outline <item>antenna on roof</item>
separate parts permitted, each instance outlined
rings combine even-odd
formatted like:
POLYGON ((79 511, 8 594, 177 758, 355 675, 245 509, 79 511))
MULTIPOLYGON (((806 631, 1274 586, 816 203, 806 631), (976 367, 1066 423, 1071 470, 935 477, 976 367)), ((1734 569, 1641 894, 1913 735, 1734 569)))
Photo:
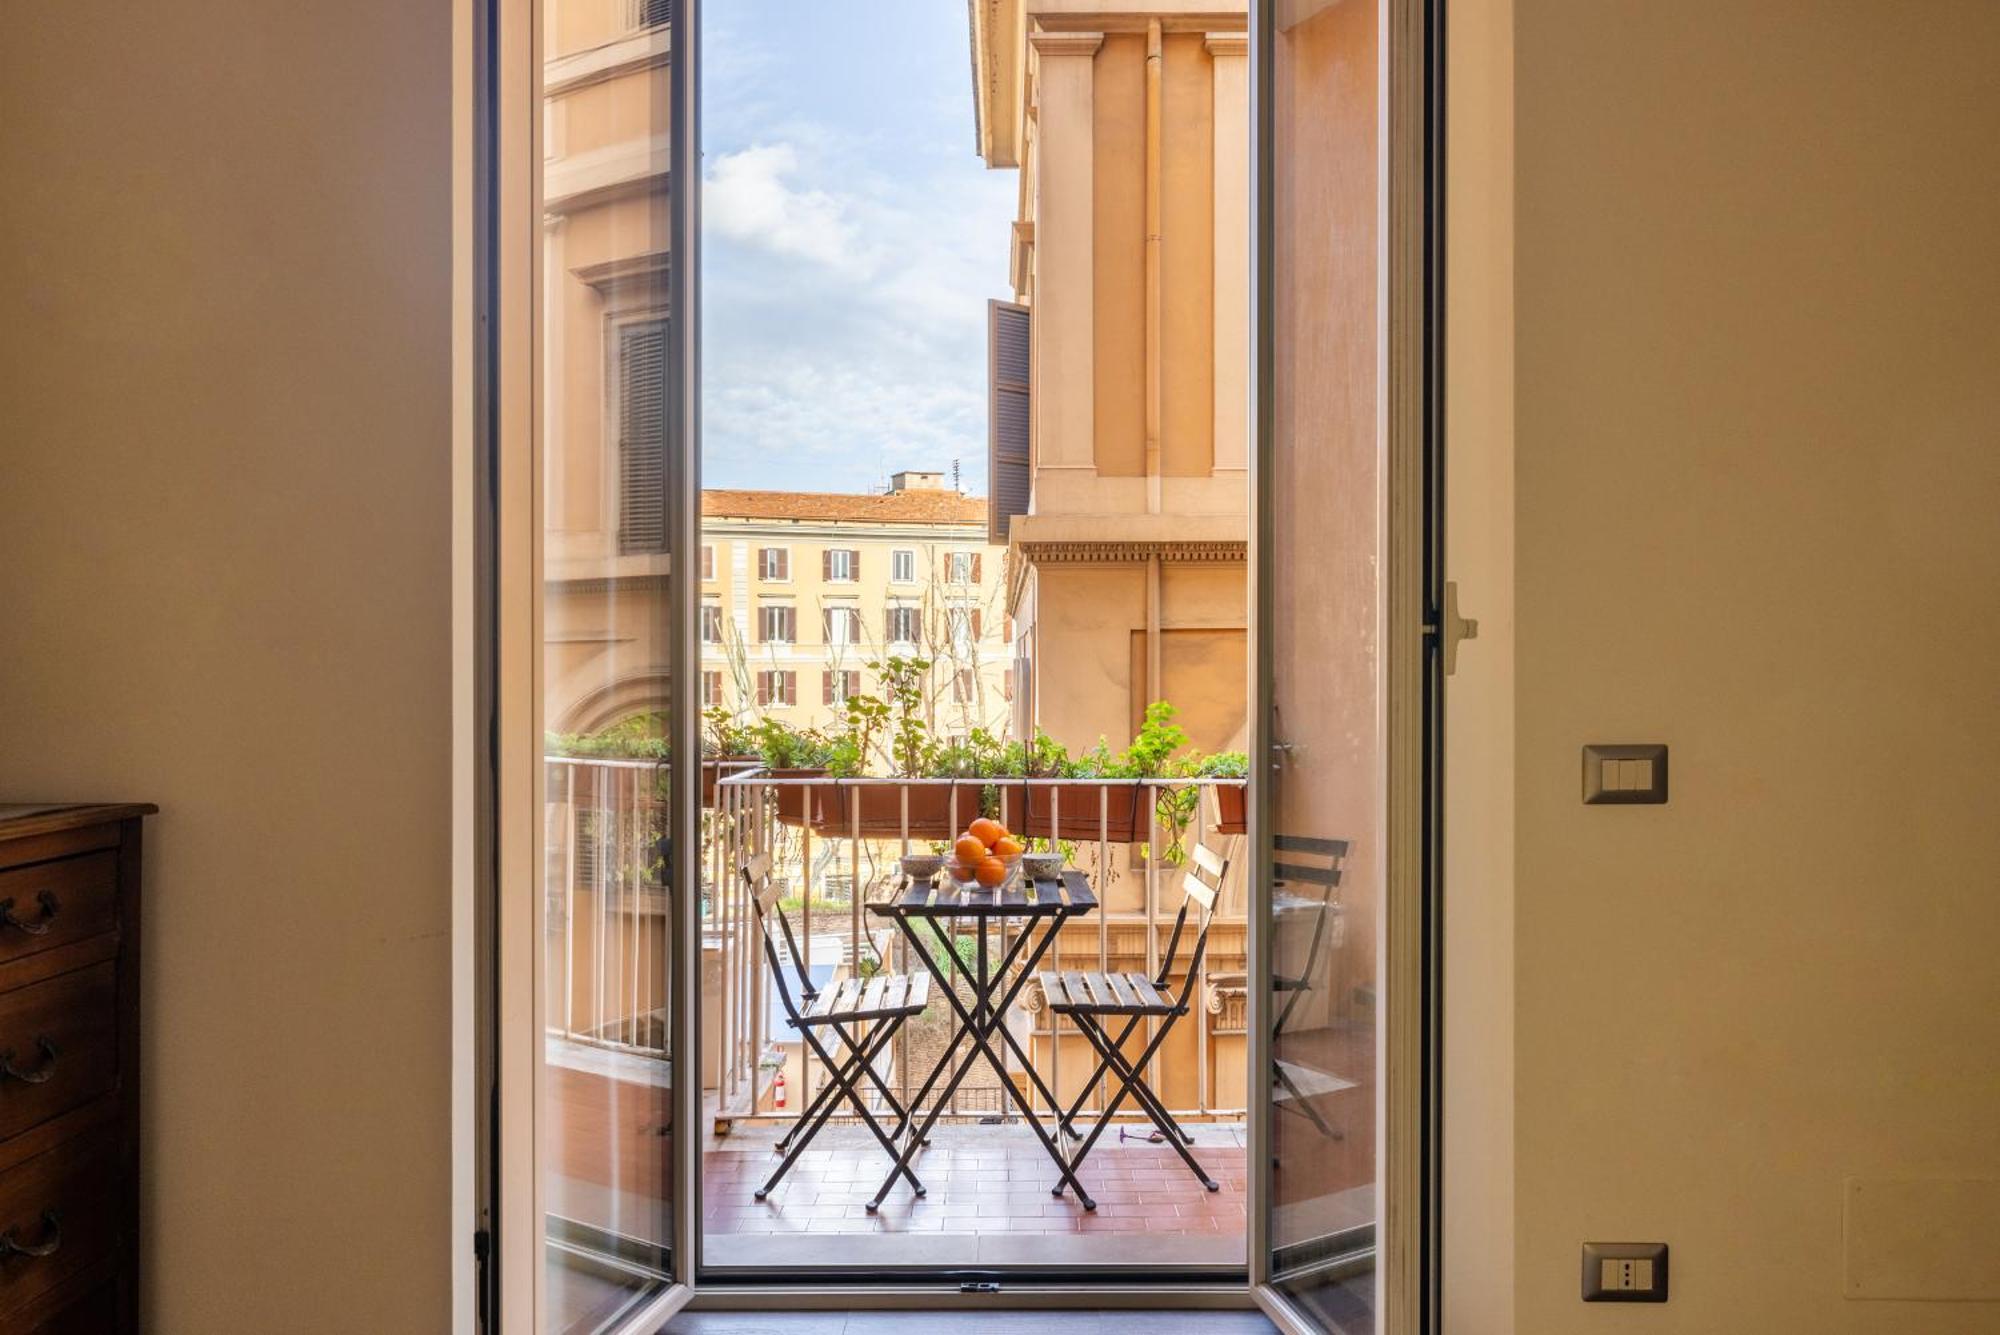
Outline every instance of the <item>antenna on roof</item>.
POLYGON ((952 488, 954 492, 962 491, 960 475, 960 460, 954 456, 951 467, 952 473, 952 488))

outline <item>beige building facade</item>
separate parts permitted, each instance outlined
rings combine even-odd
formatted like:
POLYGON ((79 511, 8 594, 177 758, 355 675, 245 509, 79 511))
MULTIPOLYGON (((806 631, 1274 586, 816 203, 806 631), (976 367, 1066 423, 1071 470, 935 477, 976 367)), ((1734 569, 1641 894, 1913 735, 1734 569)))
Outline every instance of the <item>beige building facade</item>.
POLYGON ((1141 10, 1103 10, 1075 0, 978 0, 972 34, 979 151, 990 167, 1019 169, 1020 189, 1009 264, 1016 307, 996 306, 993 535, 1007 540, 1022 689, 1016 694, 1015 727, 1041 727, 1073 747, 1131 734, 1148 700, 1172 700, 1195 745, 1211 751, 1244 745, 1247 674, 1247 45, 1243 7, 1163 3, 1141 10), (1002 385, 1010 329, 1026 328, 1025 413, 1010 412, 1002 385))

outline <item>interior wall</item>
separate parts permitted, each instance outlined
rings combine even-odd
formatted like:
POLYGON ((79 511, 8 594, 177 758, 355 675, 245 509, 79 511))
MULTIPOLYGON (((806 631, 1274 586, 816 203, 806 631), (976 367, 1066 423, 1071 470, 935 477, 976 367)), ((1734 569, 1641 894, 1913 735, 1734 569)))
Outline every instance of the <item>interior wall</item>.
POLYGON ((436 1332, 449 1322, 451 282, 452 7, 361 0, 338 11, 236 0, 185 0, 169 6, 10 6, 0 70, 0 380, 0 793, 12 799, 151 800, 163 810, 147 827, 143 993, 143 1324, 153 1332, 436 1332))
MULTIPOLYGON (((1981 0, 1932 0, 1896 6, 1682 0, 1673 4, 1516 0, 1516 948, 1518 1329, 1544 1335, 1615 1330, 1786 1335, 1994 1332, 2000 1312, 1992 1302, 1864 1301, 1843 1296, 1843 1180, 1849 1177, 2000 1178, 2000 905, 1992 755, 2000 730, 2000 544, 1994 541, 2000 505, 2000 262, 1998 7, 1981 0), (1669 1242, 1674 1290, 1668 1305, 1642 1312, 1579 1302, 1579 1246, 1586 1239, 1669 1242), (1581 805, 1579 747, 1591 741, 1669 743, 1673 793, 1664 807, 1581 805)), ((1994 1221, 1949 1213, 1951 1192, 1917 1223, 1945 1239, 1994 1221)))

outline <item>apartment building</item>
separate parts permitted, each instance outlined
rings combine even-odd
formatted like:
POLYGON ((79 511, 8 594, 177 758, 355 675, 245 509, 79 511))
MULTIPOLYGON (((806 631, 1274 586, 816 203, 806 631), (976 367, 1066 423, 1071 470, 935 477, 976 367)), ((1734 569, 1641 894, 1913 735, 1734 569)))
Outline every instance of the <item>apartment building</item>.
POLYGON ((704 492, 701 578, 702 706, 723 706, 740 716, 771 716, 805 728, 838 719, 850 694, 882 692, 872 665, 891 655, 928 660, 927 722, 936 734, 960 737, 975 728, 1004 731, 1010 715, 1014 673, 1002 592, 1006 553, 987 543, 985 503, 948 487, 939 472, 897 472, 887 492, 876 495, 717 489, 704 492))
POLYGON ((1143 9, 1095 9, 1059 0, 987 0, 972 7, 972 59, 979 153, 991 167, 1019 169, 1018 209, 1009 243, 1014 302, 991 305, 990 533, 1011 552, 1009 594, 1022 670, 1015 720, 1073 742, 1131 730, 1149 699, 1173 700, 1195 745, 1212 750, 1242 745, 1245 725, 1247 499, 1247 47, 1243 6, 1160 1, 1143 9))

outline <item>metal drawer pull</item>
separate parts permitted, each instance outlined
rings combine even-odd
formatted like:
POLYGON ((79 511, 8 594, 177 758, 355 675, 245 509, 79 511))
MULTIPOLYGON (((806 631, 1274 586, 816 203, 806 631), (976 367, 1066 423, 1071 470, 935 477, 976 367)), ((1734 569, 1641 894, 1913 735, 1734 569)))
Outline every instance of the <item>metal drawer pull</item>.
POLYGON ((17 1241, 14 1230, 10 1228, 0 1233, 0 1258, 17 1255, 34 1258, 48 1257, 59 1251, 62 1242, 59 1212, 52 1208, 44 1210, 41 1217, 44 1228, 44 1240, 37 1244, 23 1244, 17 1241))
POLYGON ((41 918, 34 920, 26 920, 18 917, 14 911, 15 900, 12 896, 0 901, 0 924, 15 928, 30 935, 41 935, 46 933, 59 912, 60 905, 53 891, 45 890, 38 894, 37 901, 42 911, 41 918))
POLYGON ((41 1084, 49 1080, 52 1076, 58 1051, 56 1044, 45 1035, 39 1035, 34 1042, 43 1055, 43 1062, 33 1071, 24 1071, 14 1065, 15 1051, 12 1047, 0 1052, 0 1082, 10 1078, 30 1084, 41 1084))

